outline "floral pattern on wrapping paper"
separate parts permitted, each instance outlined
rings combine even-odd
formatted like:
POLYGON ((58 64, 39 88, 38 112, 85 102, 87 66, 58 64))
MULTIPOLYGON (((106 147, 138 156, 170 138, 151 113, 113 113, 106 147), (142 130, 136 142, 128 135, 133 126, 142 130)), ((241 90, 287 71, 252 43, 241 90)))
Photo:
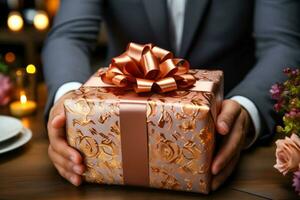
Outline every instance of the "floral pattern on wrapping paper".
POLYGON ((149 149, 150 186, 160 188, 176 190, 188 190, 198 192, 206 192, 209 190, 210 170, 210 165, 212 157, 214 142, 214 123, 210 113, 210 98, 205 93, 193 92, 179 92, 176 94, 171 94, 171 96, 175 96, 176 98, 166 101, 156 95, 149 100, 147 109, 147 113, 149 149), (190 103, 192 98, 192 103, 190 103))
POLYGON ((98 89, 80 88, 82 89, 75 92, 74 94, 74 98, 66 101, 65 103, 65 107, 67 111, 67 131, 69 144, 79 150, 84 156, 85 162, 87 169, 84 175, 86 181, 92 182, 114 184, 123 184, 123 177, 121 151, 121 143, 119 121, 119 104, 113 96, 102 89, 98 89), (109 98, 111 102, 104 101, 102 100, 108 98, 109 98), (92 100, 95 96, 96 94, 97 100, 92 100), (110 123, 110 127, 106 125, 110 123), (82 98, 83 95, 86 98, 82 98))

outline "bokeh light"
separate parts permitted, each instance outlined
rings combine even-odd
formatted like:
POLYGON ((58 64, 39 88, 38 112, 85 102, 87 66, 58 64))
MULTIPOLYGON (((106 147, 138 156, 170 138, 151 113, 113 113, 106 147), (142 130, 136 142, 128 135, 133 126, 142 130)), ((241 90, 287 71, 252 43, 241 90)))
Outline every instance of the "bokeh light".
POLYGON ((16 59, 16 57, 14 53, 12 52, 8 52, 4 55, 4 59, 6 63, 13 63, 16 59))
POLYGON ((27 64, 26 71, 28 74, 35 74, 36 72, 36 68, 33 64, 29 64, 28 66, 27 64))
POLYGON ((33 20, 33 23, 36 29, 40 30, 44 30, 48 28, 49 24, 49 19, 47 13, 43 11, 38 11, 35 16, 33 20))
POLYGON ((16 76, 22 76, 23 73, 22 70, 20 70, 20 69, 16 71, 16 76))
POLYGON ((22 17, 20 13, 16 11, 11 11, 13 12, 10 12, 7 20, 7 24, 9 29, 13 31, 19 31, 23 28, 24 22, 22 17))

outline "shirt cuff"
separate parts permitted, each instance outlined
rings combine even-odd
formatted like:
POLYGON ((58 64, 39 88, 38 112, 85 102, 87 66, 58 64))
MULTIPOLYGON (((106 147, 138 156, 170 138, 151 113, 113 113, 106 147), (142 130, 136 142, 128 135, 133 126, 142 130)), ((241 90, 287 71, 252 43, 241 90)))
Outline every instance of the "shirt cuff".
POLYGON ((243 96, 233 96, 231 99, 236 101, 237 102, 243 107, 247 110, 253 123, 255 132, 254 135, 254 137, 250 140, 245 148, 246 149, 253 145, 253 144, 257 139, 261 131, 261 121, 260 116, 255 104, 249 99, 243 96))
POLYGON ((65 94, 69 92, 70 91, 78 89, 82 86, 82 83, 76 82, 69 82, 67 83, 66 83, 59 87, 57 91, 56 92, 54 99, 54 103, 61 97, 65 94))

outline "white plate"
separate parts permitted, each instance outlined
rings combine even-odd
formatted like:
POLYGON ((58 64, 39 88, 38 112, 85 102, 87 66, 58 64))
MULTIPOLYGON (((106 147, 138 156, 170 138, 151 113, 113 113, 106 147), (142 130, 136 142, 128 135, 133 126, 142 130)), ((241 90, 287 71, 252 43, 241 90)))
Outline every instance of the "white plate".
POLYGON ((31 130, 27 129, 28 128, 23 128, 19 134, 19 135, 16 136, 6 141, 0 143, 0 154, 13 150, 25 144, 31 139, 32 135, 32 134, 31 130))
POLYGON ((13 137, 20 133, 21 129, 22 131, 23 126, 20 120, 17 119, 12 117, 0 115, 0 142, 4 141, 13 137))

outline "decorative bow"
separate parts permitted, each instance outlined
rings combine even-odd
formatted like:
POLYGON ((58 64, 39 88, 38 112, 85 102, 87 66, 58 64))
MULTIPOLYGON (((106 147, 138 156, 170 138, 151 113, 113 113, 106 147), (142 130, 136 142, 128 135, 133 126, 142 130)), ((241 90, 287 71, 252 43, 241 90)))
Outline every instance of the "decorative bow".
POLYGON ((157 92, 162 93, 178 89, 179 88, 186 88, 191 86, 196 82, 196 78, 192 74, 188 74, 190 66, 186 60, 178 58, 173 58, 173 54, 166 50, 150 44, 142 45, 133 43, 129 43, 126 51, 118 57, 113 58, 106 73, 101 74, 102 81, 108 84, 114 84, 119 87, 130 89, 134 89, 136 93, 147 92, 157 92))

